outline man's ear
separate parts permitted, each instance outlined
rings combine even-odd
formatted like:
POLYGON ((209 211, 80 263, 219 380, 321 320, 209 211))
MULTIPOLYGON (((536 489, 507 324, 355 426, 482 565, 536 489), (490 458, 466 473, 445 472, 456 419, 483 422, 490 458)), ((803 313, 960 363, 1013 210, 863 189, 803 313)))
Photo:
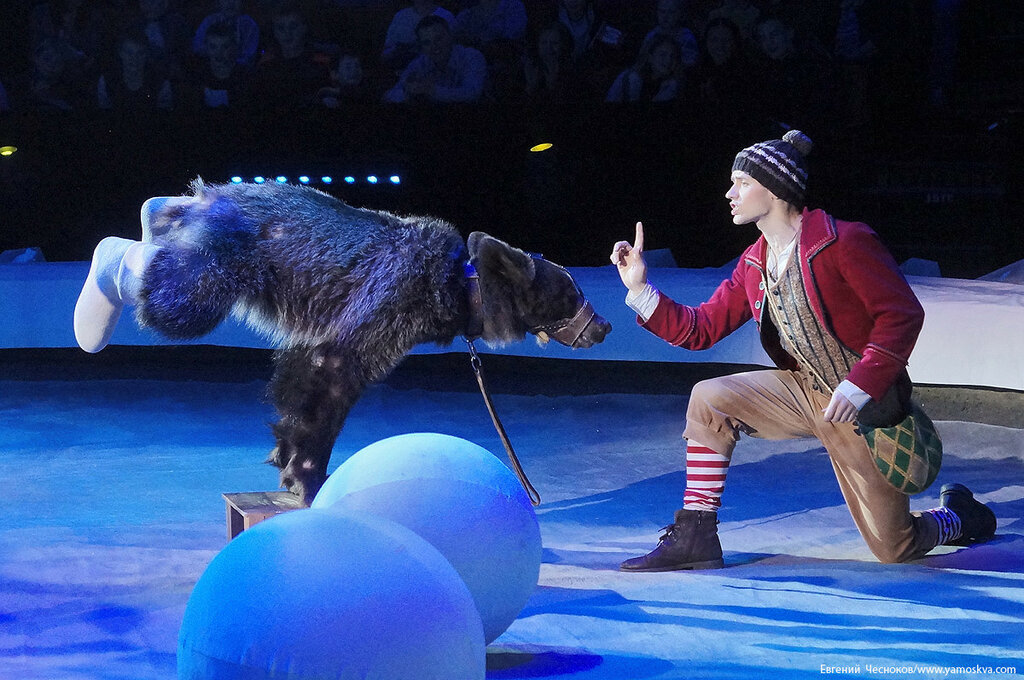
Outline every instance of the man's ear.
POLYGON ((535 274, 535 266, 534 259, 526 253, 482 232, 477 231, 470 234, 467 244, 471 260, 477 270, 486 275, 495 275, 502 276, 521 286, 527 286, 533 281, 535 274))

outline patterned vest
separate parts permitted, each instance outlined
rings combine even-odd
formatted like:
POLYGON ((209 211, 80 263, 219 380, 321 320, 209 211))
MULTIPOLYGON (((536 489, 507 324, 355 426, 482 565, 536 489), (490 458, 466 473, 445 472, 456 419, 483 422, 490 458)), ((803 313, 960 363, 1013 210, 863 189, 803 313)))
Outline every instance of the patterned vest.
POLYGON ((825 328, 818 321, 812 311, 806 292, 799 263, 800 253, 798 246, 776 281, 765 273, 764 280, 767 293, 766 305, 772 320, 779 331, 781 341, 785 350, 797 359, 802 368, 814 375, 817 383, 824 381, 823 387, 831 393, 846 376, 851 368, 860 358, 858 354, 842 344, 825 328))

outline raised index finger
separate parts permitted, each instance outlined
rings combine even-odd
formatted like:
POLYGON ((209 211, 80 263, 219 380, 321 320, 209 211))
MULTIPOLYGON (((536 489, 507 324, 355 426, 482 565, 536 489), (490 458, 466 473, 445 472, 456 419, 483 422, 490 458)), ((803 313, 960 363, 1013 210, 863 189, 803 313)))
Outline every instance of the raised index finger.
POLYGON ((636 231, 634 245, 634 249, 639 252, 643 252, 644 236, 643 227, 642 222, 637 222, 636 227, 636 231))

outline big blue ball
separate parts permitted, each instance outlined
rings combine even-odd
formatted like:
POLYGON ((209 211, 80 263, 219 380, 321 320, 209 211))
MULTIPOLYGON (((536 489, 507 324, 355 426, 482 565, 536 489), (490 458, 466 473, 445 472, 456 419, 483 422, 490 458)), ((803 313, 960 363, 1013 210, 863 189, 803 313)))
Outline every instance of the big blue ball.
POLYGON ((339 509, 319 510, 303 509, 273 517, 239 534, 212 560, 194 588, 186 608, 178 642, 178 676, 180 680, 279 680, 348 679, 411 680, 485 677, 485 646, 480 618, 468 590, 450 564, 430 544, 410 530, 382 517, 357 516, 339 509))
POLYGON ((463 579, 473 597, 482 620, 486 643, 492 642, 510 626, 530 598, 538 582, 542 550, 540 530, 532 504, 515 474, 500 460, 478 444, 457 437, 435 433, 414 433, 385 438, 356 452, 333 472, 313 501, 312 508, 336 506, 354 512, 366 512, 385 517, 411 529, 432 544, 450 562, 463 579))

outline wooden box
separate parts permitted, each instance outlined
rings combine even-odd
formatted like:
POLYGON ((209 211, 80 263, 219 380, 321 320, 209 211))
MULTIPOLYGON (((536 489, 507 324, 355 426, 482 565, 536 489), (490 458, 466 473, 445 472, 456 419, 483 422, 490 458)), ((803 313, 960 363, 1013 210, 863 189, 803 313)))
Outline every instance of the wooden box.
POLYGON ((270 517, 288 511, 306 507, 299 497, 287 491, 270 491, 266 492, 254 492, 226 493, 222 494, 226 504, 227 533, 229 540, 233 538, 241 532, 270 517))

